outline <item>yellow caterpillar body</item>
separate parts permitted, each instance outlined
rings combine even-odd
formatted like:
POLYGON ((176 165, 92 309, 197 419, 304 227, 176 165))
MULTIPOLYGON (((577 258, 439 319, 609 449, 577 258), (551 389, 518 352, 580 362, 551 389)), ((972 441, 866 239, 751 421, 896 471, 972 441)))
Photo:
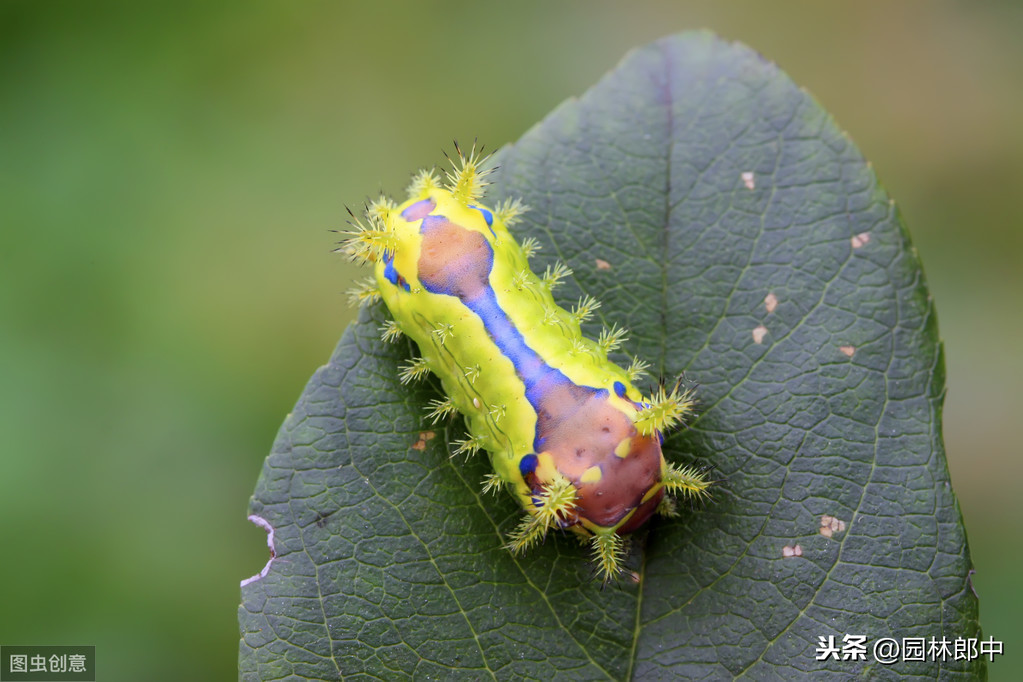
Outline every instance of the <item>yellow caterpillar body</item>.
POLYGON ((655 511, 672 514, 674 506, 665 491, 702 496, 710 484, 694 469, 669 465, 661 453, 662 432, 691 412, 690 394, 673 390, 645 400, 632 383, 644 366, 637 361, 626 371, 608 360, 608 352, 620 344, 625 330, 607 329, 596 342, 584 337, 579 326, 600 304, 586 297, 570 312, 556 305, 551 290, 570 271, 562 265, 550 269, 540 278, 529 269, 528 258, 537 247, 530 239, 519 245, 507 229, 524 209, 518 202, 507 202, 491 210, 480 203, 485 174, 475 153, 465 157, 459 152, 457 165, 442 185, 431 172, 419 172, 401 206, 382 198, 367 209, 368 225, 359 222, 342 249, 354 257, 375 264, 375 285, 362 290, 360 300, 381 296, 395 320, 384 329, 385 339, 404 333, 416 342, 422 356, 403 368, 402 381, 410 381, 431 371, 439 376, 447 397, 432 404, 435 419, 456 411, 464 415, 469 434, 455 452, 488 451, 494 471, 484 488, 509 488, 527 514, 508 542, 513 551, 521 551, 542 539, 551 527, 570 529, 590 540, 601 577, 606 581, 619 573, 623 556, 622 535, 639 528, 655 511))

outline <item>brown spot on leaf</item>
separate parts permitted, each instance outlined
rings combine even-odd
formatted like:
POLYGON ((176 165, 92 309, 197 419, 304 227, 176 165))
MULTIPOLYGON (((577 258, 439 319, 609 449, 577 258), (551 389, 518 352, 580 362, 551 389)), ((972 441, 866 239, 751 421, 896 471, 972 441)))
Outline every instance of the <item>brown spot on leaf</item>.
POLYGON ((611 270, 612 268, 611 264, 607 261, 599 258, 595 259, 595 263, 597 270, 611 270))

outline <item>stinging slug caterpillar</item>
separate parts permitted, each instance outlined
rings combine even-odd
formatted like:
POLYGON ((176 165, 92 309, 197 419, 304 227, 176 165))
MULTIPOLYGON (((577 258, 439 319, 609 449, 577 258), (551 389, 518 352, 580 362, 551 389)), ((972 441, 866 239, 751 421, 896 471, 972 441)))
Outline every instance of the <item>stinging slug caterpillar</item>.
POLYGON ((623 328, 605 329, 596 342, 582 336, 580 325, 600 304, 586 296, 569 312, 556 304, 550 291, 572 271, 560 264, 537 277, 529 268, 528 259, 540 246, 530 238, 519 245, 507 230, 526 208, 518 201, 506 201, 491 209, 479 204, 488 173, 474 147, 467 157, 455 145, 458 157, 442 183, 431 170, 416 173, 401 206, 383 197, 368 205, 364 222, 352 216, 353 231, 339 249, 354 259, 375 264, 375 278, 353 293, 359 303, 382 297, 394 319, 382 328, 384 341, 406 334, 416 342, 422 355, 401 369, 403 384, 433 372, 439 376, 447 397, 431 403, 433 421, 458 412, 464 416, 469 432, 454 454, 488 451, 494 472, 485 480, 484 491, 508 488, 527 513, 507 544, 515 553, 540 542, 551 528, 572 529, 590 544, 604 583, 621 573, 624 553, 622 536, 641 527, 654 512, 674 515, 674 502, 665 492, 702 498, 711 484, 696 469, 668 464, 661 453, 662 432, 682 421, 693 409, 690 392, 662 389, 651 398, 643 398, 633 383, 646 364, 636 360, 627 371, 610 362, 607 356, 625 338, 623 328))

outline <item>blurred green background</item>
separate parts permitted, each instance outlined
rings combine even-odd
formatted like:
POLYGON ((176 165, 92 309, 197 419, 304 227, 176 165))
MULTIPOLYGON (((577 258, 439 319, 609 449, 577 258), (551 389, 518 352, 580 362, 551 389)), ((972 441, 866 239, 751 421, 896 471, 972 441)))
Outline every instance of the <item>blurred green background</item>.
POLYGON ((238 581, 260 570, 267 558, 263 531, 245 521, 247 500, 277 429, 314 369, 325 361, 351 316, 343 294, 355 272, 331 251, 345 208, 381 191, 398 192, 413 169, 440 161, 452 138, 482 140, 492 149, 515 139, 561 101, 588 88, 629 49, 671 32, 706 27, 756 48, 814 94, 854 138, 904 212, 922 258, 939 311, 948 371, 945 433, 952 476, 966 517, 985 632, 1005 642, 1006 655, 990 667, 995 681, 1023 676, 1023 603, 1019 436, 1011 431, 1022 410, 1023 288, 1023 8, 1012 2, 963 3, 905 0, 849 3, 771 2, 262 3, 157 5, 25 2, 0 3, 0 518, 0 644, 96 644, 103 680, 222 680, 236 678, 238 581))

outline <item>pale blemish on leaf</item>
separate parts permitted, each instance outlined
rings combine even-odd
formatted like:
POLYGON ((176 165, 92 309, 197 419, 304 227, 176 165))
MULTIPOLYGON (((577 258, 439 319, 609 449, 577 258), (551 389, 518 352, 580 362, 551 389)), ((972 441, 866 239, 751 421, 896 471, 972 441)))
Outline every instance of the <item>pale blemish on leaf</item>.
POLYGON ((844 345, 839 347, 840 352, 841 352, 848 357, 852 357, 856 351, 855 347, 851 345, 844 345))
POLYGON ((782 548, 782 555, 784 558, 801 557, 803 553, 802 547, 798 543, 793 545, 787 545, 782 548))
POLYGON ((416 443, 412 445, 412 449, 420 451, 425 450, 428 442, 433 439, 437 434, 433 431, 424 431, 419 433, 418 439, 416 443))
POLYGON ((263 568, 260 572, 240 582, 240 586, 244 587, 247 585, 263 578, 268 574, 272 563, 276 556, 274 538, 275 530, 266 519, 256 515, 248 515, 247 520, 262 528, 267 532, 267 545, 270 553, 270 557, 263 568))
POLYGON ((853 249, 858 249, 867 244, 870 240, 870 234, 866 232, 863 232, 855 235, 851 238, 851 244, 853 249))
POLYGON ((846 528, 845 522, 833 516, 824 514, 821 518, 820 523, 819 533, 824 536, 830 538, 835 534, 843 532, 846 528))
POLYGON ((595 261, 596 269, 602 271, 611 270, 612 268, 611 264, 607 261, 596 257, 595 261))
POLYGON ((743 182, 747 189, 752 190, 755 188, 755 175, 753 171, 742 172, 741 177, 743 182))
POLYGON ((761 344, 764 338, 768 332, 767 328, 761 325, 752 330, 752 335, 753 339, 756 344, 761 344))
POLYGON ((776 295, 772 293, 768 293, 764 300, 764 305, 767 313, 772 313, 776 309, 778 302, 776 295))

